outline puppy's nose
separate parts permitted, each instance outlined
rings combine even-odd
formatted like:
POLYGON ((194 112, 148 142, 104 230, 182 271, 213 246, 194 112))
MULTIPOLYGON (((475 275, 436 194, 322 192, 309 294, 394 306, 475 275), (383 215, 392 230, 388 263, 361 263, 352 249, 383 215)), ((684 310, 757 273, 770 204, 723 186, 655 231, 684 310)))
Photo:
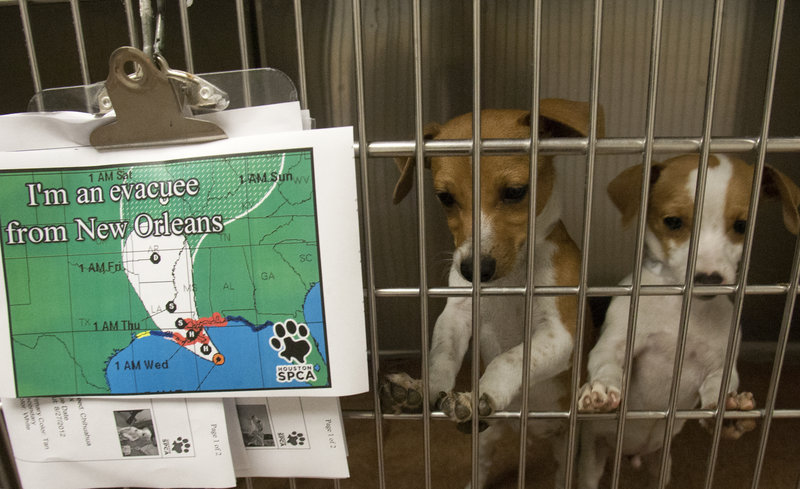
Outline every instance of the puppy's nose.
MULTIPOLYGON (((496 269, 496 260, 492 257, 488 255, 483 255, 480 260, 480 278, 482 282, 489 281, 494 276, 496 269)), ((463 259, 460 266, 460 272, 465 279, 472 282, 474 273, 473 266, 473 259, 471 254, 463 259)))
POLYGON ((723 282, 723 278, 718 272, 714 272, 710 273, 701 272, 696 274, 694 279, 696 284, 713 285, 718 285, 723 282))

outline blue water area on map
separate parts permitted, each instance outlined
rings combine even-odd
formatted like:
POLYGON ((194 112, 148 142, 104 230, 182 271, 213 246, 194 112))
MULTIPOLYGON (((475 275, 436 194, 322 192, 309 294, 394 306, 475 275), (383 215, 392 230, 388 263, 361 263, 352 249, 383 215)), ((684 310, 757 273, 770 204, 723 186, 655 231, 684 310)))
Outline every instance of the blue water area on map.
MULTIPOLYGON (((308 383, 300 381, 279 382, 276 375, 276 367, 289 365, 268 342, 273 336, 273 326, 269 323, 254 325, 244 317, 227 317, 228 325, 224 327, 212 327, 205 330, 214 345, 225 358, 223 365, 215 365, 174 342, 160 331, 153 332, 148 336, 133 340, 129 346, 119 351, 110 359, 106 369, 106 379, 112 393, 181 392, 309 387, 308 383)), ((303 304, 303 311, 309 331, 308 340, 313 342, 323 359, 327 363, 320 284, 316 284, 308 293, 303 304)))
POLYGON ((319 283, 316 283, 310 290, 306 296, 303 308, 304 316, 310 332, 310 336, 317 340, 318 350, 324 361, 327 363, 326 343, 324 334, 324 323, 321 292, 319 283))

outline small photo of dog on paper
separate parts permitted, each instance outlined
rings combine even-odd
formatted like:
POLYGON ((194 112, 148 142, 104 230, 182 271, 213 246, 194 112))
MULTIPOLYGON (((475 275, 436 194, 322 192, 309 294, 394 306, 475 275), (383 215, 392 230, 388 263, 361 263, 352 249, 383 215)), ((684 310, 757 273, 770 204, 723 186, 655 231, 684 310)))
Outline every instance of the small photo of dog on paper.
POLYGON ((254 447, 259 447, 274 448, 275 444, 274 437, 271 431, 267 406, 263 404, 251 405, 236 405, 241 430, 245 446, 249 448, 254 447))
POLYGON ((149 409, 142 410, 120 411, 114 411, 114 416, 117 428, 119 441, 123 457, 152 456, 156 456, 160 454, 156 443, 155 431, 151 413, 149 409))

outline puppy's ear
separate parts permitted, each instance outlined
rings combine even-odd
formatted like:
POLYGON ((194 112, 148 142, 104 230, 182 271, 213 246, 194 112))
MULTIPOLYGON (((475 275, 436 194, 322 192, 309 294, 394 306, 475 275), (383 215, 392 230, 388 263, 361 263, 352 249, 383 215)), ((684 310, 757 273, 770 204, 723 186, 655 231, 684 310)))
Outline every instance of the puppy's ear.
MULTIPOLYGON (((562 99, 541 99, 540 104, 540 134, 547 137, 585 137, 589 135, 591 107, 589 103, 562 99)), ((597 126, 596 133, 597 137, 604 137, 604 114, 602 106, 598 106, 597 126)))
POLYGON ((783 216, 784 225, 792 234, 797 235, 800 230, 800 215, 797 208, 800 204, 800 189, 785 175, 769 165, 765 165, 761 185, 763 196, 770 198, 780 198, 782 202, 783 216))
MULTIPOLYGON (((623 225, 628 225, 633 218, 637 215, 640 205, 641 199, 641 187, 643 166, 640 163, 625 170, 612 180, 608 186, 607 191, 612 201, 621 213, 623 225)), ((655 163, 651 166, 650 179, 650 187, 658 180, 662 168, 661 164, 655 163)))
MULTIPOLYGON (((409 192, 413 186, 414 180, 414 168, 416 165, 416 158, 412 156, 404 158, 395 158, 395 163, 400 171, 400 175, 396 184, 393 195, 393 203, 398 205, 409 192)), ((423 130, 423 139, 428 140, 432 139, 441 132, 441 126, 436 123, 429 123, 423 130)), ((426 168, 430 168, 430 161, 427 157, 424 164, 426 168)))

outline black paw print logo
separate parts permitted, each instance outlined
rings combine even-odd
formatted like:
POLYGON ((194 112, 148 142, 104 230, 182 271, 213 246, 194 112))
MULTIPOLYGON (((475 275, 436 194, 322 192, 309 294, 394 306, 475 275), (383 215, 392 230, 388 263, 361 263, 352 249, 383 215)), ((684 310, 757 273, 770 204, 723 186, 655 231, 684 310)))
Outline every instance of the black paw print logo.
POLYGON ((294 360, 303 365, 312 348, 308 339, 309 333, 308 326, 302 323, 298 325, 292 320, 287 320, 284 324, 279 322, 274 325, 273 336, 270 340, 270 346, 280 354, 289 364, 294 360))
POLYGON ((179 454, 184 453, 189 453, 191 445, 188 439, 182 437, 178 437, 172 444, 172 451, 179 454))
POLYGON ((287 443, 296 446, 303 446, 305 443, 305 438, 303 433, 298 433, 294 431, 288 435, 287 439, 287 443))

